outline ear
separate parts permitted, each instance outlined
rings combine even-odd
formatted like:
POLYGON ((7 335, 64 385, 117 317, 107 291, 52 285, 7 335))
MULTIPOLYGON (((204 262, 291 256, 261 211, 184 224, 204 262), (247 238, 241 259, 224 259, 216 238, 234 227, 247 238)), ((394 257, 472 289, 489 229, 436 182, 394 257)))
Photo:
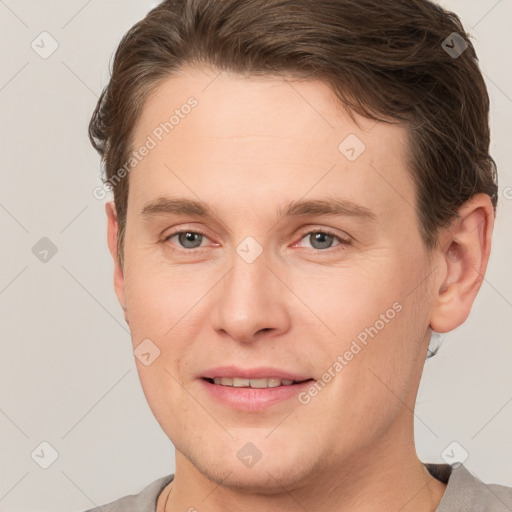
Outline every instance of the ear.
POLYGON ((122 306, 126 306, 125 297, 125 287, 123 271, 118 258, 118 225, 116 208, 114 202, 110 201, 105 204, 105 209, 107 216, 107 220, 108 224, 107 229, 107 237, 109 250, 112 256, 114 264, 114 289, 119 301, 122 306))
POLYGON ((494 225, 494 213, 490 197, 485 194, 476 194, 459 208, 457 218, 446 228, 440 230, 439 237, 439 255, 442 271, 436 287, 430 325, 433 330, 441 333, 451 331, 460 325, 467 319, 474 301, 482 283, 490 255, 492 230, 494 225))

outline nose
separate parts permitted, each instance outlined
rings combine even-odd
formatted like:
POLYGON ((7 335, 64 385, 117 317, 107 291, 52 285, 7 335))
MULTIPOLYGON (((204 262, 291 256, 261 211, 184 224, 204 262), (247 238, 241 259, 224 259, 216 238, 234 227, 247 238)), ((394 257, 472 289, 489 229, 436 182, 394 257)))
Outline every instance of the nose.
POLYGON ((278 272, 274 268, 270 268, 268 259, 264 252, 251 263, 235 253, 232 266, 216 290, 216 298, 212 321, 214 328, 224 336, 229 337, 241 343, 252 343, 264 337, 274 337, 284 333, 290 326, 290 319, 287 309, 286 304, 290 302, 290 292, 277 276, 278 272))

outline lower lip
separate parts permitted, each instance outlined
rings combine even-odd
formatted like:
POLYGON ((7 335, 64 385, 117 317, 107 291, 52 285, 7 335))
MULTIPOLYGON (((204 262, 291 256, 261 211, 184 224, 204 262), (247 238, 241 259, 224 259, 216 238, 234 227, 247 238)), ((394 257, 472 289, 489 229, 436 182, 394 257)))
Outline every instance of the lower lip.
POLYGON ((213 384, 203 379, 199 380, 207 392, 217 400, 235 409, 246 411, 261 411, 277 404, 295 397, 302 391, 314 383, 313 379, 292 385, 263 388, 236 387, 213 384))

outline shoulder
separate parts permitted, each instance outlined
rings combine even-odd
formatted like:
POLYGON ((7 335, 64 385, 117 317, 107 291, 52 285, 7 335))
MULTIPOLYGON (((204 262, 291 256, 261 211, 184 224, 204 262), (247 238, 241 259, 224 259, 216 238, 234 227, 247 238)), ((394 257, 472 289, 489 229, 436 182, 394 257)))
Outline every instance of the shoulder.
POLYGON ((98 507, 86 510, 85 512, 155 512, 157 499, 162 490, 172 481, 175 475, 171 474, 160 478, 151 483, 145 487, 137 494, 128 495, 111 502, 98 507))
POLYGON ((463 510, 469 510, 477 512, 510 512, 512 509, 512 487, 491 483, 485 483, 472 473, 462 464, 457 465, 452 467, 446 464, 429 464, 428 470, 435 476, 436 474, 444 477, 439 479, 443 480, 447 479, 447 487, 436 512, 453 512, 463 510))

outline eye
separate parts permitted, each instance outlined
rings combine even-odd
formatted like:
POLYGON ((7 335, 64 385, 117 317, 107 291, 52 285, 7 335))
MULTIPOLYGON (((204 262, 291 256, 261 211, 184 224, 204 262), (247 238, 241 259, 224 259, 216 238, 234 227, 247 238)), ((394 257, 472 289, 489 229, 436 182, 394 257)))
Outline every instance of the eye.
POLYGON ((200 247, 203 239, 206 235, 202 233, 189 230, 185 230, 172 233, 165 238, 163 242, 166 242, 177 236, 178 243, 181 245, 181 248, 188 249, 196 249, 200 247))
POLYGON ((339 246, 345 246, 350 245, 351 241, 347 238, 343 238, 338 235, 329 231, 323 230, 315 230, 313 231, 309 231, 301 235, 301 240, 309 237, 312 247, 316 251, 323 252, 327 249, 331 249, 333 241, 336 240, 340 243, 336 247, 343 248, 339 246))
MULTIPOLYGON (((301 235, 301 240, 308 237, 311 242, 313 250, 319 252, 326 252, 326 250, 332 248, 333 241, 338 241, 338 245, 333 247, 338 247, 341 249, 351 243, 350 239, 342 237, 326 230, 311 230, 301 235)), ((178 248, 189 250, 197 249, 201 248, 201 243, 207 236, 203 233, 191 230, 182 230, 170 234, 162 241, 165 243, 177 237, 178 244, 178 248)))

